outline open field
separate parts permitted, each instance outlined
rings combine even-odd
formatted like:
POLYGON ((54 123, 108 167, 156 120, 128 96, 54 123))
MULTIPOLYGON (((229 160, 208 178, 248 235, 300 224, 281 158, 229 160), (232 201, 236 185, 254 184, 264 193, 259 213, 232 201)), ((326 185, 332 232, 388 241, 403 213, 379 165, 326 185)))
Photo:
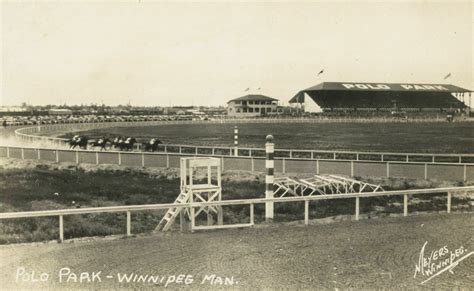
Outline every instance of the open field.
POLYGON ((453 273, 444 272, 423 285, 419 284, 429 277, 418 274, 414 277, 422 246, 426 242, 425 256, 445 246, 451 253, 463 246, 464 254, 474 250, 474 214, 461 214, 417 216, 339 222, 327 224, 262 226, 250 229, 178 234, 164 234, 117 240, 95 240, 71 243, 4 246, 0 247, 1 266, 0 281, 4 288, 47 288, 55 290, 64 290, 70 288, 150 289, 158 287, 164 287, 165 283, 124 282, 118 283, 117 274, 129 274, 165 276, 165 282, 170 275, 191 275, 195 281, 189 285, 171 283, 167 287, 173 289, 183 287, 205 290, 217 286, 208 281, 201 283, 205 276, 214 274, 232 278, 234 285, 228 287, 247 290, 259 288, 295 290, 304 288, 317 289, 349 288, 364 289, 388 288, 393 289, 420 288, 424 286, 428 288, 447 289, 459 288, 470 289, 474 284, 474 256, 470 256, 453 269, 453 273), (101 281, 76 283, 71 280, 66 283, 66 277, 59 281, 59 269, 67 267, 74 272, 101 272, 101 281), (50 275, 46 282, 23 282, 15 283, 15 276, 19 267, 25 268, 29 275, 35 270, 37 278, 42 271, 50 275))
MULTIPOLYGON (((266 134, 272 134, 275 138, 276 149, 303 149, 328 150, 409 152, 432 153, 471 153, 474 143, 474 123, 470 122, 446 123, 435 122, 417 123, 331 123, 309 123, 301 124, 293 123, 263 124, 259 123, 239 124, 239 147, 264 147, 266 134)), ((114 137, 118 135, 139 137, 148 140, 153 137, 158 137, 166 143, 175 144, 181 144, 227 146, 233 146, 233 124, 197 124, 195 125, 177 125, 113 128, 92 130, 80 133, 93 137, 105 136, 114 137)), ((70 137, 74 133, 67 133, 62 136, 70 137)))

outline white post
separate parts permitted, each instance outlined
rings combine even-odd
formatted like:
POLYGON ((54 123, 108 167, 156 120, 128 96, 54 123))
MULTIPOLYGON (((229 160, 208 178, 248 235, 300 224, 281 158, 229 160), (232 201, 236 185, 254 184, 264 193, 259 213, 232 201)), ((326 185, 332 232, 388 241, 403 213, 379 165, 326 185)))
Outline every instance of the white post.
POLYGON ((121 158, 121 154, 122 153, 118 152, 118 164, 121 165, 122 163, 121 158))
POLYGON ((37 159, 40 160, 41 158, 40 150, 38 147, 37 152, 37 159))
POLYGON ((63 215, 59 215, 59 232, 60 242, 62 243, 64 240, 64 230, 63 219, 63 215))
POLYGON ((254 204, 250 204, 250 222, 253 226, 254 224, 254 204))
POLYGON ((77 150, 76 150, 75 154, 76 160, 76 164, 79 164, 79 154, 77 150))
POLYGON ((10 152, 9 147, 6 147, 6 153, 8 159, 10 156, 10 152))
MULTIPOLYGON (((273 189, 274 179, 274 150, 273 135, 267 135, 266 140, 266 164, 265 164, 267 171, 265 181, 265 198, 269 199, 274 197, 273 189)), ((273 202, 265 202, 265 220, 272 223, 274 215, 274 208, 273 202)))
POLYGON ((305 202, 305 209, 304 220, 305 225, 308 225, 309 223, 309 201, 307 200, 303 201, 305 202))
POLYGON ((424 179, 427 180, 428 176, 427 164, 425 162, 424 167, 424 179))
POLYGON ((355 214, 355 219, 358 220, 359 220, 359 207, 360 203, 359 199, 361 198, 357 197, 356 198, 355 214))
POLYGON ((406 194, 404 194, 404 216, 407 216, 408 214, 408 195, 406 194))
POLYGON ((98 166, 99 162, 99 153, 97 152, 95 152, 96 163, 98 166))
MULTIPOLYGON (((24 148, 21 148, 21 158, 24 159, 24 148)), ((464 166, 464 168, 465 168, 465 167, 464 166)))
POLYGON ((59 163, 59 152, 57 149, 55 152, 55 157, 56 163, 59 163))
POLYGON ((166 167, 168 170, 169 166, 169 156, 167 153, 166 158, 166 167))
POLYGON ((126 231, 126 235, 129 236, 131 235, 131 213, 132 212, 128 211, 125 213, 127 214, 126 231))
POLYGON ((354 163, 351 159, 351 177, 355 176, 354 175, 354 163))
POLYGON ((238 128, 236 125, 234 128, 234 156, 238 156, 238 128))
POLYGON ((390 165, 389 167, 390 163, 388 161, 386 164, 386 175, 388 179, 390 176, 390 165))
POLYGON ((142 153, 141 156, 142 167, 145 167, 145 162, 144 153, 142 153))
POLYGON ((451 211, 451 192, 448 192, 447 195, 447 213, 450 213, 451 211))

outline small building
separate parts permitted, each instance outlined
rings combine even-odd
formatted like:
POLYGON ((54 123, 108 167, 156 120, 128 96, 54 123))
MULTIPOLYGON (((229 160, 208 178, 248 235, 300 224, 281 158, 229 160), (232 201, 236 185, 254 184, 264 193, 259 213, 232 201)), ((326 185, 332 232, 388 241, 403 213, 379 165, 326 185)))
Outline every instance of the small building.
POLYGON ((227 102, 227 112, 228 116, 235 117, 251 117, 277 114, 278 104, 278 99, 277 99, 262 95, 248 95, 231 100, 227 102))

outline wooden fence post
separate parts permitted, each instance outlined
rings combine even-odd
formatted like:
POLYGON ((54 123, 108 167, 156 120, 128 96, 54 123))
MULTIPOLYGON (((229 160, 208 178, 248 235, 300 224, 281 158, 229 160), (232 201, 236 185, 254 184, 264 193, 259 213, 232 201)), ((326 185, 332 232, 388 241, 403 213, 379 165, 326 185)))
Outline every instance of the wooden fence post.
POLYGON ((450 213, 451 211, 451 192, 448 192, 447 195, 447 213, 450 213))
POLYGON ((126 212, 127 217, 126 228, 126 234, 127 236, 131 236, 131 212, 129 211, 126 212))
POLYGON ((361 198, 357 197, 356 198, 355 213, 355 220, 358 221, 359 219, 360 203, 359 199, 361 198))
POLYGON ((64 240, 64 230, 63 219, 63 215, 59 215, 59 237, 61 244, 64 240))
POLYGON ((404 194, 404 216, 407 216, 408 214, 408 195, 406 194, 404 194))
POLYGON ((250 204, 250 222, 253 226, 254 224, 254 204, 252 204, 254 203, 250 204))
POLYGON ((308 225, 309 223, 309 201, 307 200, 305 200, 305 208, 304 221, 305 225, 308 225))

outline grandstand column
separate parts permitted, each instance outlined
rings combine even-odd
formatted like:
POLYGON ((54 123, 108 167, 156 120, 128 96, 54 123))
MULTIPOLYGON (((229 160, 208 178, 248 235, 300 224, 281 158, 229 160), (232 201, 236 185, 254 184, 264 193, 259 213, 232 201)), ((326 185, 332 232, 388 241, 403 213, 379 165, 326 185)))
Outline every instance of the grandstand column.
MULTIPOLYGON (((265 166, 267 170, 265 181, 265 198, 269 199, 274 197, 273 189, 274 177, 274 150, 273 135, 267 135, 266 140, 266 161, 265 166)), ((265 202, 265 220, 272 223, 274 215, 273 202, 265 202)))
POLYGON ((236 125, 234 128, 234 156, 238 156, 238 128, 236 125))

